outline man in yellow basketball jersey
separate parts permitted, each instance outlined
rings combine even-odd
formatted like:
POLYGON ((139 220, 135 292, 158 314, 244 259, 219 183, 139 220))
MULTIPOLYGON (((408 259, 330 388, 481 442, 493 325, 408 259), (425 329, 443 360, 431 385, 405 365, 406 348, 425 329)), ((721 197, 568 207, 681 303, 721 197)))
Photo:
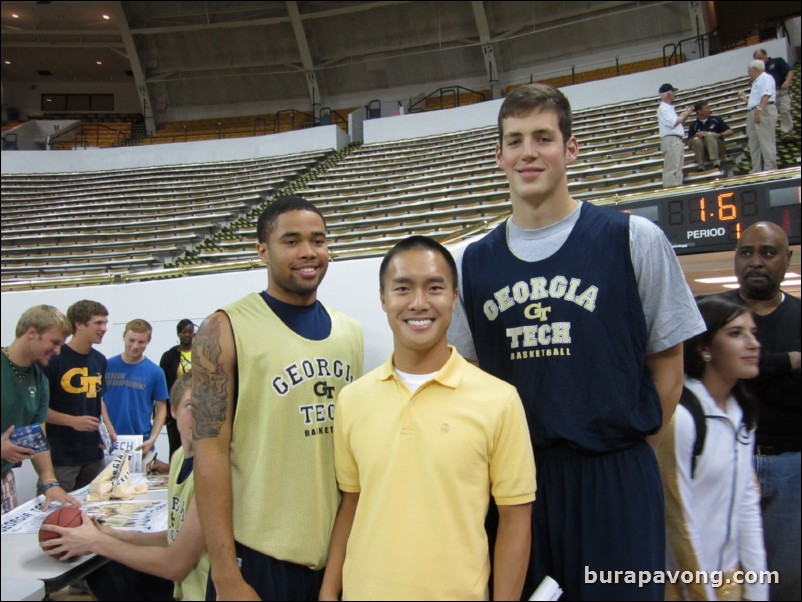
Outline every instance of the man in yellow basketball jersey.
POLYGON ((268 269, 267 291, 253 293, 207 317, 193 340, 192 366, 195 413, 196 498, 211 563, 208 599, 244 600, 249 599, 312 600, 317 598, 339 498, 334 472, 334 408, 340 388, 361 375, 363 364, 363 336, 359 323, 317 301, 317 290, 329 264, 325 219, 313 205, 297 195, 277 198, 260 216, 257 227, 257 253, 268 269))
POLYGON ((535 467, 524 409, 515 388, 471 365, 447 344, 446 334, 457 299, 457 268, 451 254, 438 242, 423 236, 413 236, 400 242, 386 254, 380 269, 381 301, 393 334, 394 350, 390 360, 343 390, 336 406, 335 457, 337 480, 344 496, 335 523, 320 600, 337 600, 341 590, 345 600, 487 600, 491 558, 484 525, 491 494, 499 509, 500 523, 494 551, 494 600, 519 600, 529 560, 531 504, 535 496, 535 467))

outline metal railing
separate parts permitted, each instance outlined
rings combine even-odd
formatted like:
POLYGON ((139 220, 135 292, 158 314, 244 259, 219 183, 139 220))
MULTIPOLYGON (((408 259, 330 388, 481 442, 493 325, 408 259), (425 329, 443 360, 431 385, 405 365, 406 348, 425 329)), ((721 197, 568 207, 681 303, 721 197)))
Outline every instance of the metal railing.
POLYGON ((690 54, 699 58, 703 58, 708 55, 710 48, 711 38, 716 32, 710 32, 683 39, 676 43, 670 43, 663 46, 663 62, 664 66, 669 66, 678 64, 684 62, 686 57, 690 54), (689 46, 697 51, 695 53, 688 49, 689 46), (685 50, 683 50, 683 44, 685 44, 685 50), (666 50, 670 50, 669 54, 666 50))
POLYGON ((268 127, 267 120, 263 117, 258 117, 253 120, 252 126, 252 130, 253 136, 262 135, 268 135, 268 127), (261 124, 262 128, 261 134, 258 133, 257 126, 261 124))
POLYGON ((454 99, 454 104, 450 106, 456 107, 460 106, 460 94, 463 92, 474 95, 479 98, 474 102, 482 102, 486 99, 484 93, 473 90, 460 86, 452 86, 438 89, 419 100, 409 105, 408 109, 408 113, 421 112, 428 110, 437 110, 445 108, 444 103, 444 99, 450 97, 454 99), (439 97, 439 106, 432 109, 426 108, 426 101, 431 98, 439 97))
POLYGON ((281 117, 288 114, 290 115, 290 131, 313 126, 317 124, 317 118, 312 114, 294 109, 286 109, 277 112, 274 117, 274 131, 277 133, 282 131, 280 128, 282 124, 281 117), (296 128, 296 117, 301 117, 301 121, 296 128))
POLYGON ((70 148, 81 147, 85 149, 91 145, 95 147, 100 147, 101 139, 105 140, 107 136, 102 136, 102 132, 109 132, 113 133, 114 141, 111 146, 122 146, 131 133, 113 128, 104 124, 92 123, 87 124, 81 124, 80 128, 73 139, 67 140, 53 139, 63 135, 65 136, 75 131, 74 129, 66 130, 61 134, 50 138, 49 146, 51 150, 58 150, 66 148, 70 148))

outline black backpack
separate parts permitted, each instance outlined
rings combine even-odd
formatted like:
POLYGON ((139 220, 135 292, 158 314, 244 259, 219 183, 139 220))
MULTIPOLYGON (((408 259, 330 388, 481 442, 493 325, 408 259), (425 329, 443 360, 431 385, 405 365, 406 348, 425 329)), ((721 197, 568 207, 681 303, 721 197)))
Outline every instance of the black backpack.
POLYGON ((698 455, 699 457, 703 451, 706 434, 706 419, 704 411, 698 398, 687 388, 683 387, 679 403, 689 411, 693 419, 696 432, 696 437, 693 447, 693 453, 691 461, 691 479, 695 478, 695 469, 698 455))

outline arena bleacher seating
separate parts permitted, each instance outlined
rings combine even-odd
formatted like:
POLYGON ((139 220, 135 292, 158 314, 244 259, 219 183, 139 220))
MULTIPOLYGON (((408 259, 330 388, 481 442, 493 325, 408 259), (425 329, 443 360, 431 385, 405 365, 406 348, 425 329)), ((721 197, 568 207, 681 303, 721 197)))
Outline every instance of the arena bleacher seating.
MULTIPOLYGON (((238 138, 279 133, 316 125, 314 117, 303 112, 289 110, 280 113, 179 121, 172 121, 161 125, 153 135, 135 140, 135 144, 140 145, 238 138)), ((347 131, 347 119, 342 118, 354 108, 330 112, 330 122, 347 131)))
MULTIPOLYGON (((428 234, 443 239, 459 237, 463 231, 506 214, 508 210, 506 180, 495 164, 493 154, 497 133, 495 126, 458 133, 356 147, 333 166, 294 190, 317 205, 328 217, 331 234, 330 246, 335 256, 376 255, 382 253, 396 241, 412 233, 428 234)), ((580 157, 569 169, 569 187, 574 198, 598 202, 615 201, 618 195, 661 189, 662 163, 655 115, 656 102, 653 97, 575 113, 574 131, 580 142, 580 157)), ((715 114, 722 116, 737 133, 726 142, 734 156, 739 157, 746 143, 744 127, 745 113, 736 93, 748 84, 744 77, 678 94, 677 105, 688 105, 705 98, 715 114)), ((255 222, 246 220, 238 222, 237 236, 217 241, 214 247, 200 253, 199 258, 208 261, 225 261, 252 256, 255 222)), ((725 175, 719 170, 700 171, 688 149, 685 164, 687 184, 711 181, 725 175)), ((746 174, 748 164, 732 169, 746 174)))
MULTIPOLYGON (((140 272, 189 273, 255 265, 255 222, 264 204, 275 194, 298 193, 315 203, 327 217, 332 255, 339 258, 379 255, 398 240, 412 233, 427 234, 443 241, 456 240, 509 213, 506 180, 494 163, 495 126, 466 131, 369 145, 352 144, 343 150, 220 164, 201 164, 83 174, 13 175, 3 176, 2 265, 4 286, 37 280, 53 282, 55 277, 122 274, 135 279, 140 272)), ((655 97, 575 112, 574 131, 580 143, 579 159, 569 168, 569 187, 573 197, 598 203, 613 202, 621 195, 660 189, 662 161, 657 133, 655 97)), ((676 105, 685 106, 704 99, 737 133, 726 142, 731 151, 730 172, 747 173, 749 166, 744 125, 746 115, 736 93, 748 84, 745 77, 679 92, 676 105)), ((699 170, 690 150, 686 150, 685 183, 707 183, 727 175, 719 170, 699 170)), ((798 163, 798 142, 795 152, 781 157, 781 167, 798 163)), ((799 99, 795 97, 797 120, 799 99)))
POLYGON ((261 202, 262 196, 271 194, 313 167, 326 156, 327 152, 313 152, 263 159, 210 164, 158 167, 107 172, 33 175, 4 175, 2 183, 3 208, 2 219, 2 262, 3 282, 12 279, 153 269, 175 260, 261 202))

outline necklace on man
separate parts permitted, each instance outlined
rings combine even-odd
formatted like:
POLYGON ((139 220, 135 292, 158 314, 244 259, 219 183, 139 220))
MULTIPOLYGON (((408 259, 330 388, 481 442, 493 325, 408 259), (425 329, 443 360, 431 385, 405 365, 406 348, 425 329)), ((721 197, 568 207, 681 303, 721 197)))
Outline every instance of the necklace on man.
POLYGON ((756 304, 747 299, 741 295, 741 297, 750 307, 753 313, 759 316, 765 316, 772 313, 784 302, 785 294, 780 290, 777 295, 771 301, 771 306, 765 308, 761 307, 761 308, 756 307, 756 304))
POLYGON ((11 369, 17 378, 19 384, 23 384, 30 373, 32 369, 32 365, 26 368, 22 368, 16 365, 10 358, 7 347, 2 349, 4 357, 6 358, 11 369))

